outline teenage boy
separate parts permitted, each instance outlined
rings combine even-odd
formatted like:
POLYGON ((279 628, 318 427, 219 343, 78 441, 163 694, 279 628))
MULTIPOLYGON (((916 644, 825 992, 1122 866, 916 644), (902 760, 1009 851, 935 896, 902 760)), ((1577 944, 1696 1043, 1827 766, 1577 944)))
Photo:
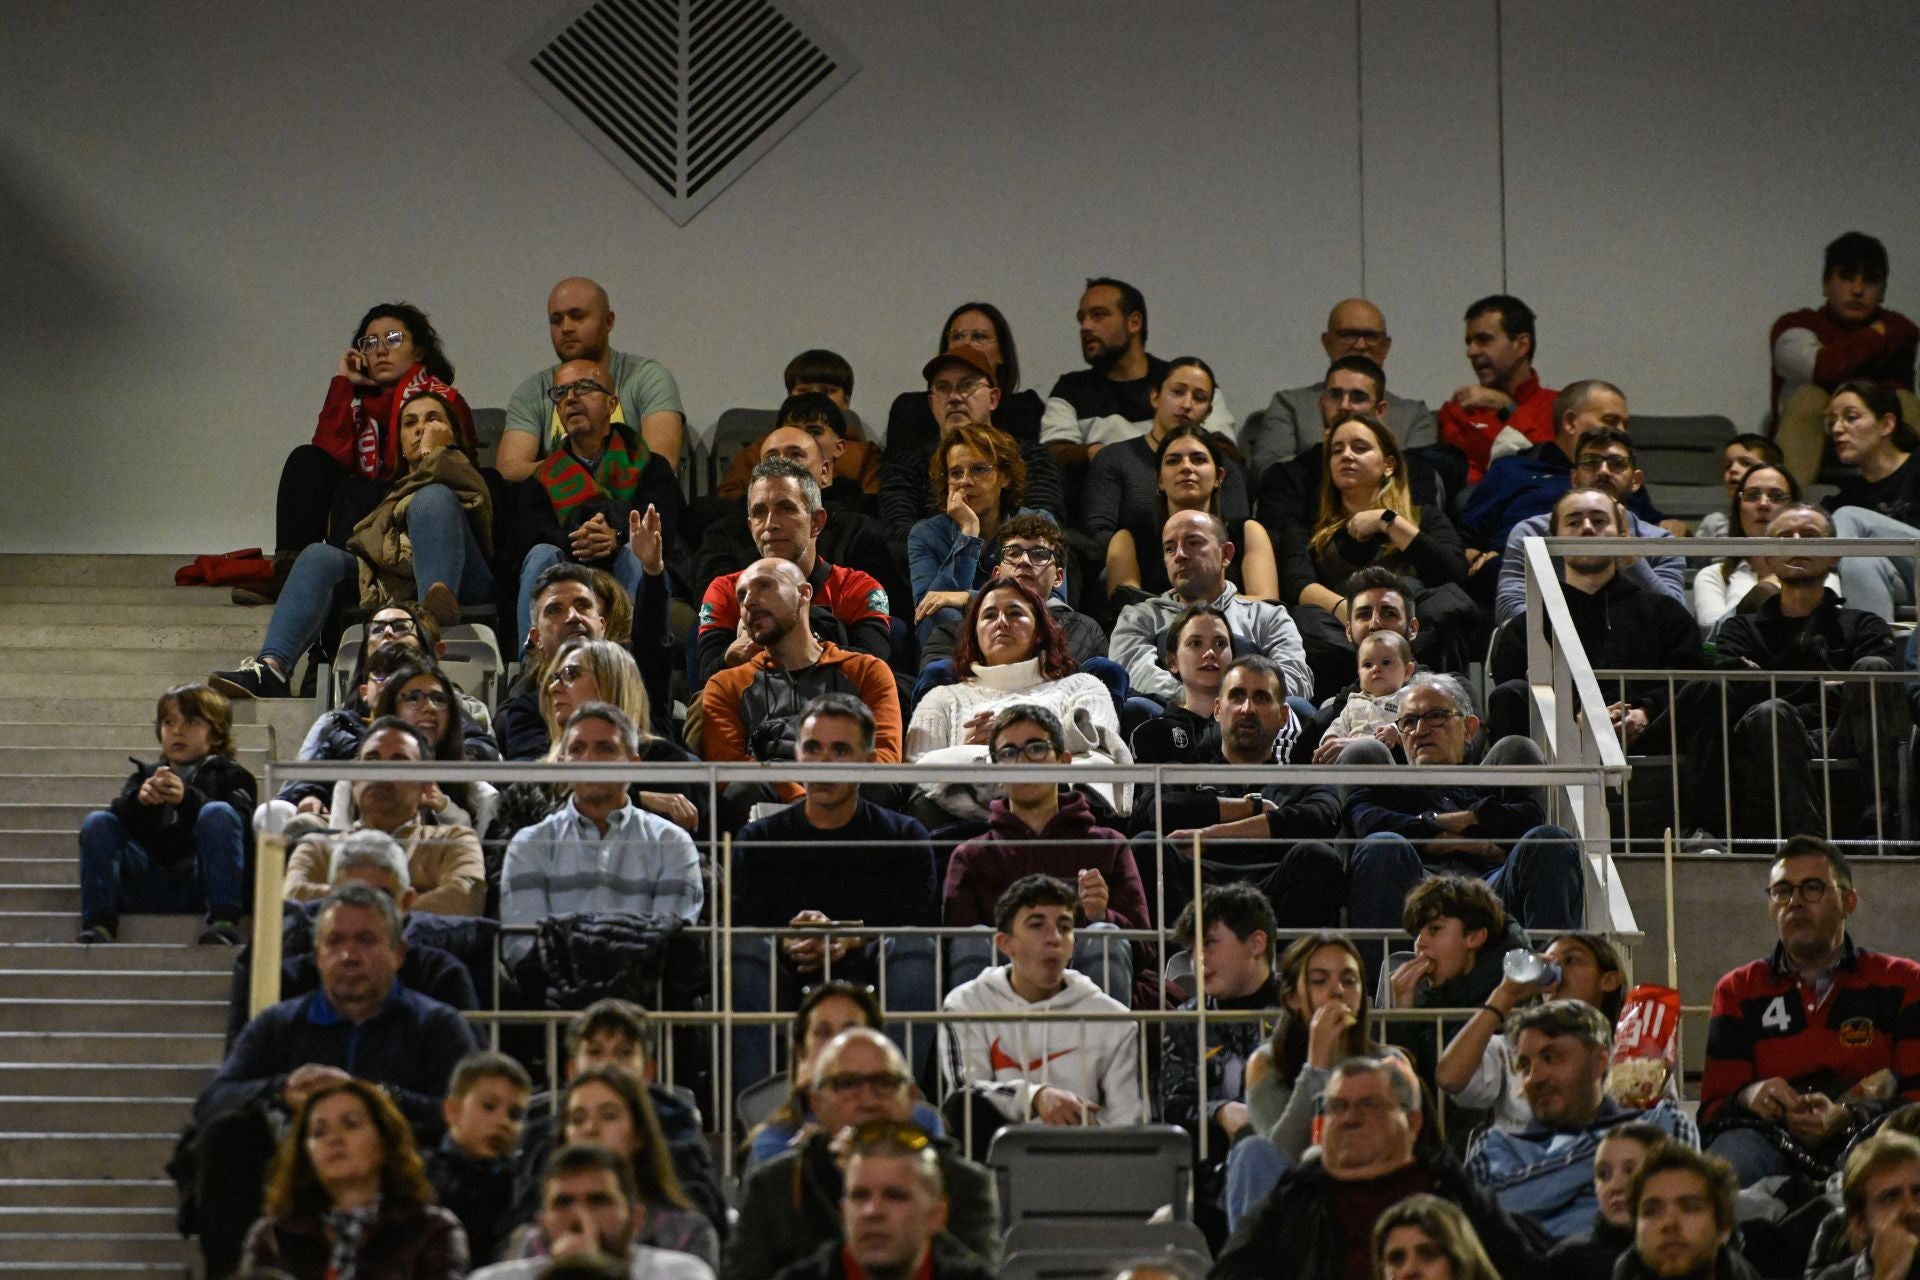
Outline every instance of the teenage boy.
MULTIPOLYGON (((971 1130, 978 1151, 1002 1123, 1031 1122, 1055 1125, 1127 1125, 1145 1122, 1147 1111, 1139 1080, 1139 1027, 1128 1021, 1075 1021, 1069 1017, 1008 1022, 968 1021, 941 1025, 940 1046, 951 1131, 971 1130)), ((1010 1012, 1078 1015, 1124 1013, 1127 1007, 1105 995, 1091 979, 1070 969, 1079 896, 1067 883, 1048 875, 1028 875, 1014 882, 995 905, 995 946, 1009 961, 950 991, 943 1005, 949 1013, 1010 1012)))
MULTIPOLYGON (((1174 938, 1195 955, 1208 1011, 1227 1015, 1270 1010, 1277 1016, 1281 1004, 1274 978, 1273 949, 1277 926, 1271 904, 1260 890, 1250 884, 1233 883, 1206 888, 1199 905, 1205 930, 1197 930, 1194 904, 1190 903, 1175 925, 1174 938)), ((1249 1123, 1246 1095, 1246 1067, 1255 1050, 1271 1038, 1273 1018, 1207 1021, 1205 1121, 1210 1126, 1208 1160, 1195 1201, 1200 1220, 1224 1227, 1224 1173, 1228 1148, 1249 1123)), ((1195 1036, 1185 1024, 1173 1024, 1163 1037, 1162 1118, 1197 1136, 1202 1122, 1195 1036)), ((1177 1006, 1191 1011, 1199 1005, 1197 996, 1177 1006)))
POLYGON ((1655 1144, 1631 1179, 1628 1194, 1634 1229, 1634 1246, 1617 1264, 1613 1274, 1617 1280, 1757 1280, 1761 1273, 1730 1245, 1735 1219, 1737 1180, 1727 1163, 1678 1142, 1655 1144))
POLYGON ((441 1206, 458 1216, 466 1232, 473 1265, 487 1265, 497 1257, 511 1216, 514 1191, 513 1155, 519 1143, 531 1090, 531 1078, 518 1061, 497 1052, 476 1051, 458 1062, 442 1107, 448 1130, 439 1147, 427 1156, 426 1173, 441 1206))
MULTIPOLYGON (((1501 980, 1504 955, 1509 949, 1530 947, 1526 931, 1503 909, 1499 897, 1483 880, 1450 874, 1431 876, 1414 887, 1404 902, 1402 926, 1414 938, 1413 955, 1384 974, 1378 1001, 1383 1008, 1476 1009, 1486 1002, 1501 980)), ((1413 1051, 1420 1076, 1430 1080, 1440 1045, 1458 1029, 1458 1023, 1448 1023, 1438 1038, 1427 1024, 1397 1023, 1389 1039, 1413 1051)))

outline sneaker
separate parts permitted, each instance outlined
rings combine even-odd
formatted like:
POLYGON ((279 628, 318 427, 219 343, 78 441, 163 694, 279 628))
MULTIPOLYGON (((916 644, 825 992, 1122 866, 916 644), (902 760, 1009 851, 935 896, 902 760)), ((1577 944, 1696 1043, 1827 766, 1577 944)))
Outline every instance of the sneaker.
POLYGON ((287 698, 292 696, 287 679, 266 662, 258 658, 248 658, 235 670, 214 672, 208 681, 213 687, 233 698, 287 698))
POLYGON ((74 940, 81 945, 108 944, 115 942, 115 930, 105 923, 95 923, 86 926, 74 940))
POLYGON ((195 941, 200 945, 213 945, 238 946, 241 937, 237 921, 224 917, 211 920, 195 941))
POLYGON ((422 603, 426 611, 435 617, 443 632, 461 623, 462 610, 456 596, 446 584, 437 582, 430 586, 422 603))

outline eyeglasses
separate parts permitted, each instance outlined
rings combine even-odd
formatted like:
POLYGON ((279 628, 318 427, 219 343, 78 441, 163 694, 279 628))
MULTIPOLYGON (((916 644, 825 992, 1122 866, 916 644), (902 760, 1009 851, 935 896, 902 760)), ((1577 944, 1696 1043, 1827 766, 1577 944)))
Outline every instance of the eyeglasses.
POLYGON ((946 478, 951 483, 959 483, 969 479, 982 480, 999 469, 994 464, 984 463, 975 463, 963 466, 953 466, 946 469, 946 478))
POLYGON ((1620 474, 1625 474, 1631 471, 1634 465, 1633 459, 1627 456, 1592 454, 1581 454, 1576 460, 1576 467, 1592 471, 1604 470, 1620 474))
POLYGON ((374 619, 367 624, 368 634, 384 634, 411 635, 416 633, 415 623, 410 617, 404 617, 385 619, 374 619))
POLYGON ((553 403, 557 405, 574 396, 583 396, 593 392, 603 395, 611 394, 607 388, 593 379, 581 379, 567 384, 557 384, 551 388, 548 394, 553 403))
POLYGON ((383 345, 390 350, 396 350, 408 341, 408 336, 403 330, 393 329, 382 335, 370 334, 362 337, 355 345, 357 349, 366 354, 371 355, 383 345))
POLYGON ((1423 726, 1432 729, 1438 729, 1444 726, 1449 719, 1463 715, 1459 711, 1447 708, 1432 708, 1420 713, 1416 713, 1400 717, 1395 723, 1398 730, 1403 736, 1411 735, 1423 726))
POLYGON ((929 390, 936 398, 967 397, 973 395, 988 385, 984 377, 975 376, 963 378, 957 382, 941 379, 929 383, 929 390))
POLYGON ((946 337, 948 347, 962 346, 981 347, 997 341, 997 336, 993 331, 984 329, 966 330, 955 329, 949 331, 946 337))
POLYGON ((993 754, 996 761, 1003 763, 1015 763, 1023 759, 1033 762, 1042 762, 1051 758, 1054 753, 1053 743, 1045 737, 1022 743, 1008 743, 996 747, 993 754))
POLYGON ((1381 329, 1371 329, 1343 328, 1334 330, 1334 336, 1341 341, 1353 344, 1372 345, 1386 340, 1388 335, 1381 329))
POLYGON ((551 684, 559 683, 570 684, 580 679, 587 671, 585 667, 577 663, 569 663, 556 667, 550 674, 546 683, 551 684))
POLYGON ((399 694, 396 700, 399 705, 416 706, 424 704, 439 709, 445 709, 451 705, 451 700, 447 693, 437 690, 409 690, 399 694))
POLYGON ((1740 501, 1748 503, 1768 502, 1774 505, 1784 505, 1792 500, 1792 495, 1787 491, 1776 488, 1766 489, 1742 489, 1739 495, 1740 501))
POLYGON ((1056 554, 1052 548, 1044 545, 1036 545, 1008 544, 1001 549, 1001 560, 1004 564, 1023 561, 1035 567, 1044 568, 1055 562, 1056 554))
POLYGON ((1797 891, 1803 902, 1812 906, 1823 901, 1830 887, 1828 881, 1816 877, 1798 882, 1783 880, 1768 885, 1768 895, 1773 903, 1784 906, 1791 902, 1794 895, 1797 891))
POLYGON ((1368 1117, 1381 1117, 1398 1107, 1392 1099, 1378 1096, 1370 1096, 1357 1099, 1333 1098, 1324 1100, 1322 1108, 1324 1115, 1333 1118, 1339 1118, 1351 1112, 1368 1117))
POLYGON ((908 1076, 894 1072, 875 1072, 871 1073, 836 1073, 822 1077, 819 1082, 819 1087, 838 1093, 850 1093, 863 1088, 871 1088, 884 1093, 903 1088, 912 1082, 908 1076))

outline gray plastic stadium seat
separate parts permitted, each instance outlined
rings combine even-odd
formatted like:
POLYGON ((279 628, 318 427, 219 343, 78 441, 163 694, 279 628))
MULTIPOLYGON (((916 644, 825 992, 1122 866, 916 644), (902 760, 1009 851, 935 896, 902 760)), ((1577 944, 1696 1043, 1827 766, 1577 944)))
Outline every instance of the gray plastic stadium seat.
POLYGON ((995 1169, 1003 1224, 1008 1229, 1022 1220, 1119 1221, 1144 1222, 1168 1206, 1175 1221, 1190 1221, 1192 1216, 1193 1151, 1190 1137, 1176 1126, 1070 1127, 1024 1124, 1004 1127, 993 1140, 986 1162, 995 1169))
POLYGON ((1015 1223, 1005 1234, 1002 1255, 1051 1251, 1102 1251, 1115 1259, 1162 1252, 1188 1252, 1206 1260, 1212 1255, 1205 1233, 1194 1223, 1186 1221, 1165 1222, 1028 1220, 1015 1223))
POLYGON ((1722 478, 1722 448, 1737 432, 1733 421, 1721 415, 1649 416, 1634 414, 1630 422, 1637 463, 1646 474, 1648 491, 1656 506, 1667 516, 1677 516, 1693 521, 1713 510, 1726 510, 1727 500, 1722 478))
POLYGON ((1103 1280, 1116 1266, 1147 1257, 1163 1257, 1189 1275, 1203 1276, 1211 1266, 1208 1254, 1179 1249, 1117 1251, 1098 1248, 1084 1249, 1039 1249, 1005 1254, 997 1273, 999 1280, 1103 1280))
POLYGON ((722 413, 715 426, 712 438, 707 442, 706 493, 713 493, 739 450, 772 430, 777 420, 777 411, 737 407, 722 413))

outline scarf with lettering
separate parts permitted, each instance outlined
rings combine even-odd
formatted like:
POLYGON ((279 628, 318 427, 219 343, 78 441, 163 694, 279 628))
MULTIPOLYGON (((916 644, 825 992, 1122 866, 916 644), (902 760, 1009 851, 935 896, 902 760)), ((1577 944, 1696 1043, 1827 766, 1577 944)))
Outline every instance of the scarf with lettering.
POLYGON ((399 469, 398 422, 400 411, 409 398, 426 390, 442 395, 449 403, 457 444, 472 457, 478 450, 469 407, 454 388, 426 371, 424 365, 415 364, 392 391, 363 398, 356 395, 352 404, 355 469, 363 478, 390 479, 399 469))
POLYGON ((591 471, 566 447, 552 453, 536 468, 535 476, 546 491, 553 510, 564 528, 569 522, 569 515, 583 504, 610 499, 627 502, 633 498, 651 454, 636 432, 622 424, 611 424, 606 450, 591 471))

